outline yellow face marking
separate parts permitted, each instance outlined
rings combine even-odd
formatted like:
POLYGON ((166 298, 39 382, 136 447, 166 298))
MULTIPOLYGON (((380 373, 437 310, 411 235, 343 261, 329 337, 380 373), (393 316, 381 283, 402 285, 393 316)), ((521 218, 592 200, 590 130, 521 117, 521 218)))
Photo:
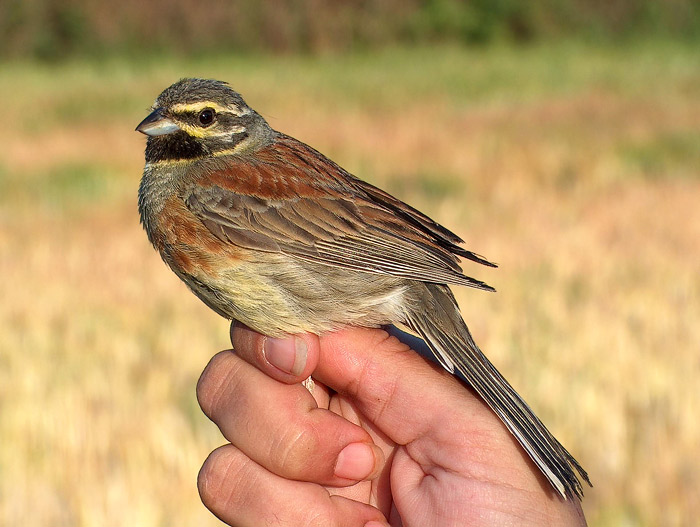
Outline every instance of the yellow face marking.
MULTIPOLYGON (((206 109, 210 109, 223 114, 227 113, 239 116, 250 114, 250 110, 246 108, 242 110, 236 105, 231 105, 223 106, 214 102, 208 101, 201 101, 194 103, 182 103, 173 105, 170 110, 173 114, 192 113, 196 114, 206 109)), ((196 138, 213 137, 246 131, 244 127, 239 127, 217 132, 218 123, 216 122, 207 127, 203 127, 182 122, 178 122, 178 126, 189 135, 196 138)))
POLYGON ((207 129, 183 123, 178 123, 178 126, 189 135, 193 137, 200 138, 211 136, 211 131, 207 129))
POLYGON ((155 166, 172 165, 178 165, 182 164, 184 165, 192 162, 192 159, 165 159, 163 160, 146 162, 145 165, 144 171, 148 170, 155 166))
MULTIPOLYGON (((146 162, 144 170, 149 170, 155 167, 164 166, 168 166, 187 165, 192 163, 194 159, 167 159, 163 160, 146 162)), ((238 154, 245 151, 249 146, 248 141, 243 141, 232 148, 213 152, 210 155, 214 157, 218 157, 238 154)))
POLYGON ((202 101, 194 103, 184 103, 176 104, 171 107, 171 111, 175 113, 197 113, 205 109, 212 109, 216 112, 225 113, 231 113, 237 116, 241 116, 249 114, 251 112, 247 108, 243 110, 236 105, 222 106, 216 103, 208 101, 202 101))
POLYGON ((178 126, 189 135, 193 137, 199 138, 223 136, 231 135, 231 134, 244 132, 246 130, 243 126, 232 127, 225 130, 217 130, 218 122, 206 128, 204 128, 183 123, 179 123, 178 126))
POLYGON ((229 149, 216 151, 211 154, 216 157, 238 154, 245 151, 250 147, 250 140, 245 140, 233 146, 233 148, 229 149))

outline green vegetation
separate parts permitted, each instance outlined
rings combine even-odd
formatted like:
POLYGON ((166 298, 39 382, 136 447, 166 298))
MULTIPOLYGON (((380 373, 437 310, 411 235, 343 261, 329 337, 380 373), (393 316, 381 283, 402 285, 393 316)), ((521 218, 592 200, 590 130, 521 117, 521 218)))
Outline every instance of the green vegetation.
POLYGON ((116 53, 135 56, 172 54, 186 56, 236 52, 328 53, 376 49, 390 44, 441 43, 482 45, 500 42, 522 43, 559 40, 563 37, 594 41, 618 42, 652 37, 670 37, 696 41, 700 35, 700 5, 693 0, 617 0, 613 2, 592 2, 585 0, 542 0, 535 2, 508 0, 351 0, 340 2, 324 2, 300 0, 210 2, 205 6, 195 0, 134 2, 121 2, 117 10, 113 4, 83 0, 57 2, 50 0, 7 0, 0 5, 0 57, 30 57, 51 61, 77 56, 102 57, 116 53))

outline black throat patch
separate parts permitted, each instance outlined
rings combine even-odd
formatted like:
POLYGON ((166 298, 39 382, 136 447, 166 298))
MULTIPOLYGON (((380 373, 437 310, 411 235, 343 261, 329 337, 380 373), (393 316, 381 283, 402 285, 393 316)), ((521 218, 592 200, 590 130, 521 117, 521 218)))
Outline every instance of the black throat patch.
POLYGON ((183 131, 178 131, 173 133, 161 136, 149 137, 147 143, 145 154, 145 158, 146 162, 172 161, 202 158, 208 154, 207 150, 199 141, 183 131))

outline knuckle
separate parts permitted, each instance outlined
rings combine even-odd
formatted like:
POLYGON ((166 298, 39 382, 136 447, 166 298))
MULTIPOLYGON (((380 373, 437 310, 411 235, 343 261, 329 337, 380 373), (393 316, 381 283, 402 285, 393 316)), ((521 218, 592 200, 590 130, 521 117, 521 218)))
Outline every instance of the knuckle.
POLYGON ((274 445, 272 455, 281 473, 288 475, 293 478, 307 478, 314 475, 310 473, 313 467, 317 468, 323 464, 319 462, 319 451, 323 443, 317 430, 313 427, 306 426, 300 429, 296 428, 282 435, 278 443, 274 445), (316 461, 310 463, 312 459, 316 461))

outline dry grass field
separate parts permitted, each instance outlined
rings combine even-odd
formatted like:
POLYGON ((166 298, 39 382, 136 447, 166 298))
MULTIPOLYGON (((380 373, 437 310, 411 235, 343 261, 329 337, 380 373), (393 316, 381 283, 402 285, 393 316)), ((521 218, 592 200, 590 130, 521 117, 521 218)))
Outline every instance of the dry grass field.
POLYGON ((303 57, 111 60, 44 66, 23 62, 2 64, 0 153, 0 526, 98 526, 219 525, 199 502, 194 478, 202 461, 223 439, 200 412, 194 394, 196 379, 212 354, 228 346, 228 325, 189 293, 149 246, 136 217, 136 191, 142 167, 144 138, 133 131, 157 93, 179 77, 194 75, 227 79, 277 128, 310 143, 358 175, 399 195, 462 235, 472 249, 501 264, 496 271, 467 264, 467 272, 497 287, 498 294, 457 290, 463 312, 482 347, 587 470, 596 487, 587 491, 584 506, 591 526, 692 526, 700 515, 700 423, 700 66, 696 48, 664 42, 620 49, 571 46, 465 51, 450 47, 390 50, 373 55, 303 57))

